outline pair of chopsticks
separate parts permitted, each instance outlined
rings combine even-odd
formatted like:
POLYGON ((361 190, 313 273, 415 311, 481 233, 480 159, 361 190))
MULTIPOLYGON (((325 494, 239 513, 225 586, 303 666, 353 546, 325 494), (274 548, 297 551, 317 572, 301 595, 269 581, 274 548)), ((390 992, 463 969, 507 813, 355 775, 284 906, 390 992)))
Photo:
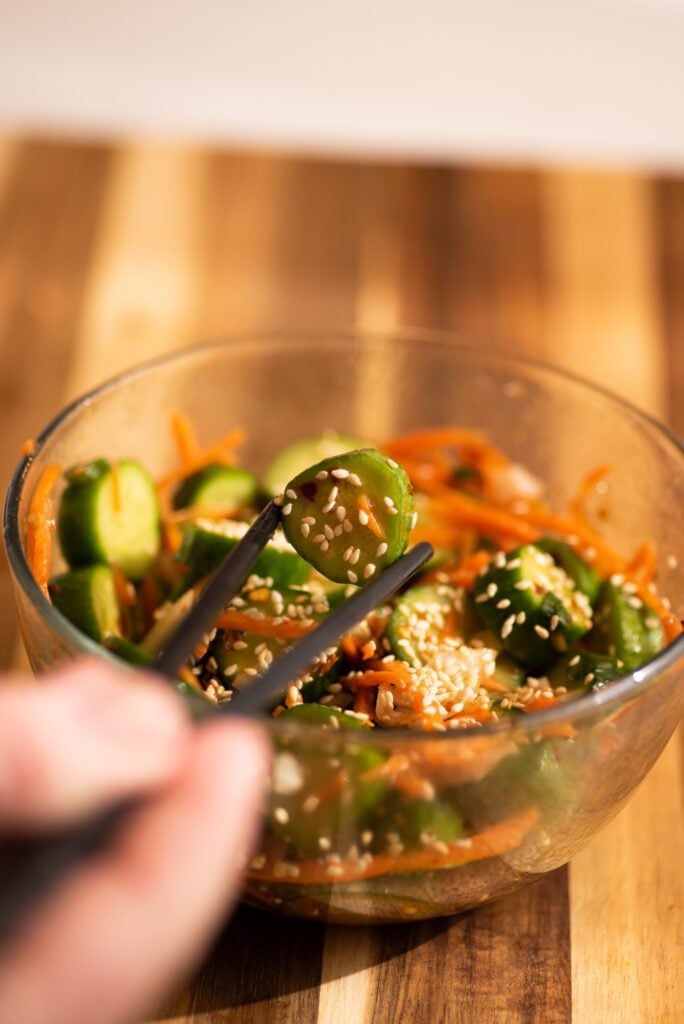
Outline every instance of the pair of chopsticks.
MULTIPOLYGON (((134 801, 113 806, 101 816, 65 833, 43 840, 16 840, 4 845, 0 857, 0 945, 10 936, 21 921, 63 876, 107 843, 137 805, 134 801)), ((320 624, 276 660, 246 691, 234 693, 231 701, 217 706, 212 714, 253 716, 264 711, 286 688, 291 680, 306 671, 318 655, 331 646, 376 607, 386 601, 432 556, 433 550, 429 544, 421 542, 341 605, 320 624)), ((175 684, 178 671, 187 661, 195 647, 210 629, 225 604, 237 594, 261 552, 273 535, 280 521, 280 511, 274 502, 270 502, 210 579, 190 612, 170 638, 151 668, 175 684)))

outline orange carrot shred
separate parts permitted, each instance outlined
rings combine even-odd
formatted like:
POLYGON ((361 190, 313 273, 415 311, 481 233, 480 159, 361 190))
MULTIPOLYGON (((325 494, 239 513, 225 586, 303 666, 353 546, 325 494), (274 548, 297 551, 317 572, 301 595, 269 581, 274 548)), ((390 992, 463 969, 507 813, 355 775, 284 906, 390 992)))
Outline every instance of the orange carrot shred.
POLYGON ((380 540, 384 540, 386 535, 381 525, 375 515, 372 506, 368 497, 365 493, 361 493, 357 500, 357 505, 358 509, 366 514, 367 518, 367 525, 369 530, 380 540))
POLYGON ((27 457, 33 455, 37 447, 37 441, 33 438, 27 438, 22 444, 20 450, 22 456, 27 457))
POLYGON ((52 511, 51 498, 52 492, 62 473, 62 467, 57 464, 48 464, 37 483, 30 502, 27 520, 26 547, 27 561, 36 582, 46 596, 49 596, 47 586, 50 576, 52 556, 52 524, 51 515, 52 511))
POLYGON ((221 613, 216 621, 216 625, 221 629, 243 631, 265 636, 283 639, 298 639, 309 632, 314 628, 313 624, 308 625, 295 620, 287 620, 279 621, 267 616, 256 617, 235 610, 228 610, 221 613))
POLYGON ((171 413, 171 427, 178 450, 181 461, 184 467, 192 463, 198 458, 200 451, 195 428, 190 419, 185 413, 176 410, 171 413))

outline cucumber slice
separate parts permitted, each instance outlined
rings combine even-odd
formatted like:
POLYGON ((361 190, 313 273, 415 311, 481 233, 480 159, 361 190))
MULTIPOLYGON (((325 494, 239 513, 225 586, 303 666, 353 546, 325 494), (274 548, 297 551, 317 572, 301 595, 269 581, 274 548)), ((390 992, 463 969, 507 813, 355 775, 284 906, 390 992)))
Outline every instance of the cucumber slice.
POLYGON ((139 645, 132 642, 121 636, 110 636, 104 642, 105 648, 123 661, 131 665, 144 667, 148 667, 153 663, 154 659, 151 653, 139 645))
POLYGON ((457 808, 441 800, 410 800, 402 799, 398 804, 396 810, 387 816, 382 838, 385 843, 391 833, 396 833, 403 844, 409 848, 420 848, 435 842, 452 843, 464 837, 464 824, 462 815, 457 808))
POLYGON ((624 675, 625 669, 620 667, 616 658, 587 651, 573 651, 563 656, 553 670, 549 679, 553 686, 565 686, 572 689, 584 686, 595 690, 600 689, 608 683, 624 675))
POLYGON ((158 553, 160 542, 160 516, 156 488, 147 470, 138 461, 126 460, 112 464, 103 459, 75 467, 66 474, 68 485, 61 498, 57 524, 59 540, 64 558, 73 568, 100 563, 117 566, 130 579, 137 580, 141 578, 158 553))
POLYGON ((387 638, 396 657, 408 662, 412 667, 417 668, 427 664, 432 660, 437 649, 443 645, 445 636, 456 636, 461 604, 461 592, 444 585, 420 585, 409 589, 398 599, 390 617, 387 629, 387 638))
MULTIPOLYGON (((179 561, 188 566, 190 573, 182 584, 189 587, 198 579, 217 569, 227 555, 248 530, 248 523, 228 520, 213 521, 206 519, 201 519, 194 523, 186 525, 183 531, 183 539, 177 556, 179 561)), ((254 574, 264 579, 271 578, 277 590, 306 583, 311 573, 310 566, 296 553, 279 530, 260 555, 253 569, 254 574)))
POLYGON ((246 469, 216 464, 210 464, 183 480, 175 492, 173 498, 173 508, 178 509, 190 507, 197 507, 210 512, 214 511, 225 513, 229 510, 234 511, 253 505, 257 497, 259 488, 256 477, 246 469))
POLYGON ((367 447, 367 443, 351 436, 342 434, 328 433, 320 436, 301 439, 292 443, 279 451, 269 464, 263 475, 262 481, 264 489, 271 498, 284 492, 287 482, 310 466, 328 458, 367 447))
POLYGON ((551 555, 555 563, 561 567, 574 582, 576 587, 586 595, 592 605, 596 603, 602 583, 600 575, 591 567, 568 545, 554 538, 547 537, 537 541, 536 546, 551 555))
POLYGON ((527 669, 541 672, 550 666, 558 652, 564 650, 588 631, 592 624, 592 614, 588 599, 564 570, 555 564, 551 556, 534 545, 523 545, 506 556, 502 553, 496 556, 484 573, 476 579, 474 589, 475 602, 486 625, 499 637, 504 648, 527 669))
POLYGON ((288 483, 282 501, 283 527, 287 538, 299 554, 330 580, 341 583, 362 584, 402 555, 407 546, 413 518, 413 500, 410 482, 402 467, 375 449, 365 449, 324 460, 300 474, 288 483))
POLYGON ((121 618, 113 572, 108 566, 96 565, 71 570, 53 579, 49 585, 49 592, 53 604, 68 620, 85 634, 100 643, 112 635, 121 635, 121 618))
POLYGON ((352 715, 348 715, 336 709, 313 703, 305 703, 291 707, 277 716, 276 721, 281 722, 301 722, 328 729, 365 730, 371 726, 352 715))
POLYGON ((603 653, 616 658, 624 664, 624 672, 632 671, 656 655, 664 647, 665 639, 662 623, 654 611, 645 605, 636 597, 610 581, 605 581, 602 586, 595 614, 595 628, 589 639, 590 646, 603 653))
POLYGON ((524 685, 526 680, 526 674, 524 670, 511 656, 504 652, 497 654, 493 678, 511 690, 515 689, 524 685))

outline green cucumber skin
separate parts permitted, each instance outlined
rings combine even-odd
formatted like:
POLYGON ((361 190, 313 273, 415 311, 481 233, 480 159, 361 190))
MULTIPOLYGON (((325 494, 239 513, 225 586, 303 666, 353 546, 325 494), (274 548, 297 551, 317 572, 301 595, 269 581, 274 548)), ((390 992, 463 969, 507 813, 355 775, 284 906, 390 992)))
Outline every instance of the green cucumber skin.
POLYGON ((112 636, 104 641, 104 645, 107 650, 121 660, 130 665, 141 667, 149 667, 153 664, 154 658, 152 654, 137 644, 132 642, 121 636, 112 636))
POLYGON ((160 511, 154 482, 142 465, 135 460, 126 459, 117 463, 118 487, 120 491, 119 512, 114 507, 114 489, 112 465, 105 460, 98 460, 85 466, 73 468, 66 475, 68 483, 60 502, 57 523, 57 530, 62 554, 72 568, 98 564, 116 565, 130 579, 139 580, 151 565, 159 551, 161 536, 160 511), (135 489, 136 501, 130 502, 130 494, 135 489))
MULTIPOLYGON (((491 631, 499 638, 504 649, 525 668, 533 672, 546 671, 553 663, 563 646, 567 647, 586 633, 591 626, 591 620, 584 611, 580 614, 577 604, 579 600, 572 581, 560 567, 553 566, 553 579, 561 589, 564 597, 575 605, 574 617, 562 597, 548 589, 536 594, 532 589, 518 589, 515 585, 524 582, 536 571, 542 580, 549 571, 550 555, 540 551, 535 545, 524 545, 507 554, 504 565, 498 565, 493 561, 484 573, 476 578, 473 592, 478 613, 491 631), (514 618, 523 612, 525 616, 523 623, 514 618), (558 620, 555 631, 550 628, 556 616, 558 620), (505 607, 498 607, 501 601, 509 601, 505 607), (540 556, 547 561, 542 564, 537 561, 540 556), (491 597, 488 588, 496 588, 491 597)), ((582 595, 584 602, 588 604, 586 597, 582 595)))
POLYGON ((282 499, 283 529, 288 540, 301 556, 323 575, 334 582, 362 585, 400 557, 408 545, 414 507, 412 489, 407 475, 401 466, 375 449, 363 449, 325 460, 301 473, 288 483, 282 499), (379 538, 359 517, 358 499, 363 496, 367 498, 385 537, 379 538), (339 509, 344 509, 346 518, 342 522, 337 515, 339 509), (355 559, 344 559, 347 551, 355 551, 355 559), (304 523, 313 518, 314 524, 304 523), (386 500, 394 503, 389 508, 386 500))
POLYGON ((625 669, 620 667, 616 658, 610 656, 582 650, 574 650, 563 656, 555 667, 551 675, 550 680, 553 686, 565 686, 570 689, 576 689, 580 687, 588 687, 593 690, 599 689, 624 675, 625 669))
POLYGON ((54 607, 79 630, 99 643, 103 643, 108 637, 120 635, 121 629, 121 617, 112 570, 104 564, 73 569, 54 578, 49 585, 50 598, 54 607))
POLYGON ((181 509, 191 507, 200 507, 209 511, 237 510, 253 506, 258 496, 259 486, 256 478, 250 471, 236 467, 230 467, 219 464, 210 464, 183 480, 173 495, 173 509, 181 509))
POLYGON ((645 605, 635 608, 629 603, 634 597, 608 580, 602 586, 595 614, 595 626, 588 640, 590 648, 616 658, 624 664, 624 673, 634 670, 655 656, 665 644, 664 630, 656 613, 645 605), (651 618, 655 624, 651 626, 646 624, 651 618))
MULTIPOLYGON (((183 530, 183 539, 177 556, 179 561, 189 567, 188 577, 180 583, 182 588, 186 589, 199 579, 216 570, 237 543, 237 538, 232 538, 194 523, 186 525, 183 530)), ((254 566, 252 572, 263 579, 272 578, 274 588, 278 590, 301 585, 307 582, 311 574, 311 567, 293 550, 280 551, 268 545, 261 553, 254 566)))
POLYGON ((317 726, 321 728, 333 728, 330 723, 334 720, 338 723, 337 728, 348 730, 366 730, 370 727, 359 719, 351 715, 347 715, 336 709, 319 704, 311 703, 303 703, 291 707, 276 717, 275 721, 283 723, 294 722, 300 722, 317 726))
POLYGON ((271 498, 283 493, 289 480, 306 470, 310 466, 318 463, 324 459, 340 455, 344 453, 369 447, 366 442, 345 434, 338 434, 304 438, 294 442, 279 451, 272 459, 262 477, 264 491, 271 498))
POLYGON ((546 537, 536 542, 536 546, 550 555, 575 583, 576 587, 586 595, 591 605, 595 605, 603 582, 601 576, 578 555, 573 550, 570 546, 554 538, 546 537))

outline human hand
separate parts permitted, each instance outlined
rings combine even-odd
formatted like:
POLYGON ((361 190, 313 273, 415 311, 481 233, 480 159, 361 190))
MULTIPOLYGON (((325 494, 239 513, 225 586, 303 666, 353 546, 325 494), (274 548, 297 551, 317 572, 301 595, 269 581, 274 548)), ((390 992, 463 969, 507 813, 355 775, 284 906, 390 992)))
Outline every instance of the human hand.
POLYGON ((0 833, 35 832, 70 824, 124 799, 140 797, 141 806, 107 847, 55 889, 0 951, 0 1021, 24 1024, 117 1024, 138 1019, 202 953, 236 895, 241 865, 255 837, 268 757, 266 744, 254 725, 222 719, 193 727, 170 688, 148 676, 120 673, 97 661, 72 666, 34 686, 9 681, 0 686, 0 833))

